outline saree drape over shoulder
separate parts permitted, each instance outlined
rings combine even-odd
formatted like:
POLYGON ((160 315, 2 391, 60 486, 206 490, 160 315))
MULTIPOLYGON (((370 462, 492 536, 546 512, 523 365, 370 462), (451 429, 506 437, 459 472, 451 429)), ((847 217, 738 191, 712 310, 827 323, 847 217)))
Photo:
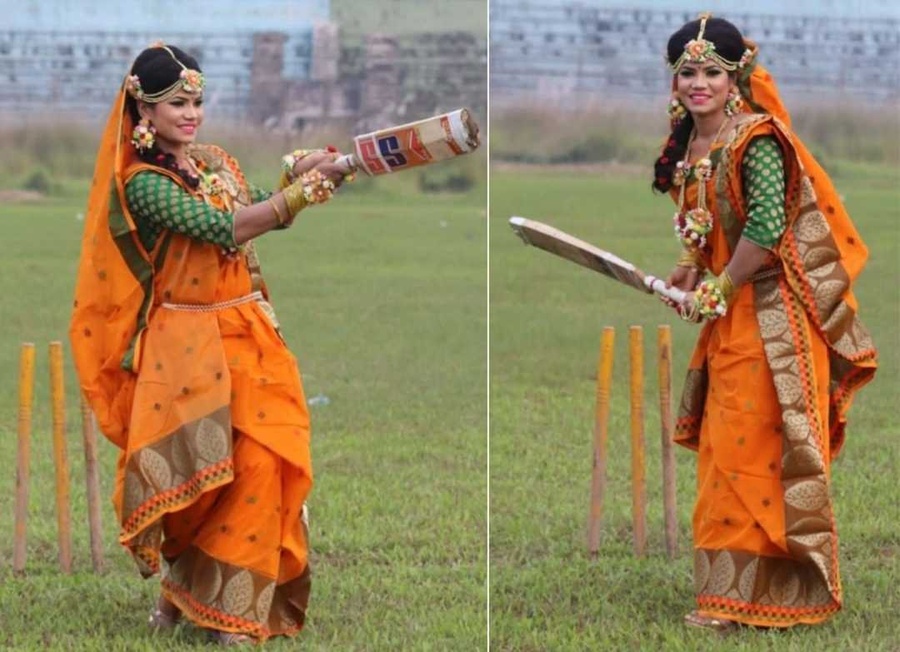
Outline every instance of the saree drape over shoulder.
MULTIPOLYGON (((699 453, 698 479, 699 493, 693 517, 695 585, 700 614, 756 625, 779 626, 822 622, 841 608, 842 596, 838 564, 838 540, 832 507, 829 466, 843 443, 847 412, 855 392, 873 377, 877 356, 869 335, 856 316, 856 303, 851 288, 868 254, 828 178, 784 123, 772 115, 744 114, 715 154, 716 172, 705 188, 715 220, 704 262, 712 274, 720 274, 732 256, 748 218, 740 168, 744 154, 754 136, 774 136, 784 155, 786 230, 766 264, 770 273, 739 288, 725 317, 705 323, 691 360, 676 427, 676 440, 699 453)), ((697 186, 687 187, 688 206, 696 205, 697 186)))
MULTIPOLYGON (((163 593, 197 625, 257 637, 296 633, 303 625, 310 587, 304 502, 312 486, 308 415, 297 364, 280 336, 251 244, 232 250, 170 231, 164 231, 150 251, 144 250, 125 198, 125 185, 139 172, 151 170, 184 185, 179 176, 139 163, 128 140, 132 127, 121 93, 114 107, 101 146, 88 207, 70 336, 80 383, 105 435, 121 449, 113 499, 120 522, 120 542, 132 553, 144 577, 161 572, 163 593)), ((248 186, 235 161, 218 148, 198 146, 193 154, 225 184, 223 193, 197 197, 229 212, 251 202, 248 186)))

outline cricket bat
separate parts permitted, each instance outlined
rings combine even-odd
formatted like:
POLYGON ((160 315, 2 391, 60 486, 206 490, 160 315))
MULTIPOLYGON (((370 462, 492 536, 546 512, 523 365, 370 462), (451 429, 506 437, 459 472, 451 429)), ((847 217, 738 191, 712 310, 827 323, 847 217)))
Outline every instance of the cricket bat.
POLYGON ((479 145, 479 129, 467 108, 463 108, 418 121, 356 136, 354 140, 354 152, 341 157, 335 162, 345 167, 350 173, 360 169, 370 177, 413 168, 457 157, 474 151, 479 145))
POLYGON ((647 293, 656 293, 678 303, 683 302, 688 294, 674 287, 667 287, 664 281, 652 275, 645 273, 630 263, 612 254, 546 224, 520 217, 511 217, 509 221, 511 227, 522 239, 525 243, 539 248, 598 272, 629 286, 647 293))

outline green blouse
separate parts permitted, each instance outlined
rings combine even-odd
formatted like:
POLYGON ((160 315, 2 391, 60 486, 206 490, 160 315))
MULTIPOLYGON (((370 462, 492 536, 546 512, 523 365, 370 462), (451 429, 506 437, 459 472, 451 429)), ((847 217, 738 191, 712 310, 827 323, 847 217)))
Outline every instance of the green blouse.
POLYGON ((742 178, 747 207, 748 220, 742 232, 742 237, 761 247, 771 250, 776 246, 786 227, 785 204, 785 185, 783 155, 775 138, 771 136, 759 136, 752 139, 745 153, 742 163, 742 178))
MULTIPOLYGON (((143 171, 136 174, 126 185, 125 191, 128 207, 135 219, 139 238, 145 249, 151 251, 162 231, 166 229, 206 242, 212 243, 227 249, 237 248, 234 238, 234 213, 219 210, 191 194, 168 176, 151 171, 143 171)), ((252 204, 263 201, 272 194, 249 183, 252 204)))

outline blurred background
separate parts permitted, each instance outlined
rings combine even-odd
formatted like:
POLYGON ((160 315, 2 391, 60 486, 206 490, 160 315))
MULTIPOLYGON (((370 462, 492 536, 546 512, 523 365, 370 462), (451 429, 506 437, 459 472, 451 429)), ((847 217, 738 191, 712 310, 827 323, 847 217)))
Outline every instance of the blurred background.
POLYGON ((705 10, 730 21, 759 45, 760 61, 773 73, 793 118, 795 128, 825 163, 848 159, 897 164, 900 160, 900 4, 889 0, 799 0, 789 3, 776 0, 760 0, 750 3, 740 0, 645 0, 626 3, 615 0, 536 0, 526 3, 509 0, 491 0, 491 53, 492 161, 552 162, 650 162, 667 127, 665 112, 671 77, 662 57, 670 34, 705 10))
MULTIPOLYGON (((150 0, 126 5, 110 0, 75 4, 62 1, 0 0, 3 24, 0 28, 0 188, 52 192, 66 179, 91 175, 95 142, 114 95, 131 62, 142 49, 158 39, 177 45, 197 58, 207 78, 207 124, 202 140, 220 143, 235 153, 252 179, 262 164, 271 169, 272 156, 299 147, 332 143, 344 148, 353 135, 467 106, 480 122, 487 123, 486 0, 458 0, 448 3, 383 0, 362 3, 351 0, 257 0, 197 0, 189 5, 171 0, 150 0)), ((485 171, 483 156, 420 173, 423 187, 469 189, 485 171)))

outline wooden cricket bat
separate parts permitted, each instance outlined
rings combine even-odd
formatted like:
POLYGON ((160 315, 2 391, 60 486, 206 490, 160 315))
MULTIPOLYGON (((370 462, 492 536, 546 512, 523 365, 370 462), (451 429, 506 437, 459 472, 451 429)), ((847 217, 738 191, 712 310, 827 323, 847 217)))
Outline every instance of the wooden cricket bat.
POLYGON ((354 140, 354 153, 342 156, 336 162, 350 171, 360 170, 371 176, 386 174, 446 160, 472 152, 479 146, 479 129, 467 108, 457 110, 418 121, 356 136, 354 140))
POLYGON ((610 277, 624 284, 647 293, 656 293, 680 304, 688 294, 676 288, 667 287, 664 281, 656 277, 645 273, 630 263, 612 254, 546 224, 520 217, 511 217, 509 221, 511 227, 526 243, 544 250, 610 277))

